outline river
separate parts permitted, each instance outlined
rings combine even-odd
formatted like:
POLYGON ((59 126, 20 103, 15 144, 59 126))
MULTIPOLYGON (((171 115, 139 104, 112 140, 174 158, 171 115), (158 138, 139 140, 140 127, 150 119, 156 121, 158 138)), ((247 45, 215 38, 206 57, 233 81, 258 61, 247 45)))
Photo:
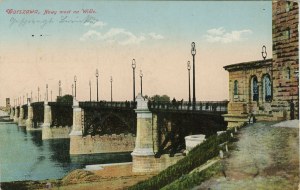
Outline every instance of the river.
POLYGON ((25 127, 20 127, 12 123, 0 123, 0 182, 31 180, 58 179, 62 177, 72 170, 85 167, 85 165, 92 164, 117 163, 118 162, 127 162, 131 161, 131 157, 129 153, 119 154, 99 154, 91 155, 69 156, 69 139, 42 140, 42 134, 41 130, 35 131, 26 131, 25 127))

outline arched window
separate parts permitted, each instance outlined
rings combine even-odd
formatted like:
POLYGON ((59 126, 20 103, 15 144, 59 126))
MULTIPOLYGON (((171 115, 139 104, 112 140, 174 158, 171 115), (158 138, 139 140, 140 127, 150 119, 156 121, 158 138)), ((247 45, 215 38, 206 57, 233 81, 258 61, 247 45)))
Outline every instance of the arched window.
POLYGON ((234 95, 238 95, 238 81, 236 79, 234 82, 234 95))
POLYGON ((252 100, 254 101, 258 101, 259 99, 259 93, 258 84, 257 77, 255 76, 253 77, 252 78, 251 83, 252 89, 251 87, 252 96, 252 100))
POLYGON ((289 67, 287 67, 286 72, 286 78, 289 80, 291 77, 291 71, 289 67))
POLYGON ((263 78, 263 86, 264 100, 267 101, 271 101, 272 99, 272 89, 270 77, 269 75, 265 75, 263 78))

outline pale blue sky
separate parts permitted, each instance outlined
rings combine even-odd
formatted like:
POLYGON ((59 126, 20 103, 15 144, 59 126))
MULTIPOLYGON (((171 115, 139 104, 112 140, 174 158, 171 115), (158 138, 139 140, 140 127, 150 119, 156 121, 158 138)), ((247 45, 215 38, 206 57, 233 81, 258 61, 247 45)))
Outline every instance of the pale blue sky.
MULTIPOLYGON (((266 45, 271 58, 272 34, 272 1, 199 1, 177 2, 141 1, 51 1, 43 0, 37 1, 1 0, 0 5, 0 66, 1 86, 11 88, 6 94, 0 94, 1 103, 7 97, 13 97, 49 83, 50 88, 56 89, 58 79, 62 79, 65 86, 65 93, 70 93, 73 76, 78 75, 78 99, 83 100, 88 98, 87 88, 88 80, 94 81, 93 75, 96 68, 101 70, 103 99, 110 99, 109 80, 111 74, 114 79, 114 100, 120 100, 131 99, 132 95, 132 81, 131 59, 136 58, 139 69, 143 69, 144 77, 145 93, 149 95, 160 94, 168 94, 179 99, 187 99, 187 80, 186 61, 191 60, 190 49, 191 42, 195 40, 197 51, 196 57, 197 89, 197 100, 219 100, 228 98, 228 74, 222 67, 228 64, 261 59, 260 53, 262 45, 266 45), (43 15, 44 9, 55 10, 79 10, 92 8, 96 10, 97 14, 88 14, 94 18, 97 25, 80 23, 66 24, 59 24, 62 15, 43 15), (42 28, 40 24, 31 24, 21 27, 16 24, 11 25, 11 20, 23 20, 48 20, 52 18, 54 22, 42 28), (6 13, 7 9, 21 10, 26 9, 39 9, 40 15, 10 15, 6 13), (30 72, 33 79, 24 81, 11 76, 22 76, 25 72, 30 72), (218 87, 218 91, 211 87, 212 85, 218 87), (22 82, 22 87, 14 84, 22 82), (211 86, 205 81, 210 81, 211 86), (212 75, 207 73, 214 71, 212 75)), ((81 20, 86 18, 87 14, 69 14, 68 20, 81 20)))

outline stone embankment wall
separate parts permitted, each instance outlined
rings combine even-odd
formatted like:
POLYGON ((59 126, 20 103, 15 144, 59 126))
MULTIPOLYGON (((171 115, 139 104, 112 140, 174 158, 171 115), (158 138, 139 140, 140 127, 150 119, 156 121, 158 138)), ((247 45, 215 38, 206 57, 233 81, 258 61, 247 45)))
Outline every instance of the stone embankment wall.
POLYGON ((124 134, 117 135, 113 134, 114 135, 93 136, 89 135, 85 136, 71 136, 70 141, 70 154, 76 155, 77 154, 86 154, 105 153, 109 153, 128 152, 132 152, 135 146, 135 137, 131 134, 124 135, 124 134))
POLYGON ((70 138, 69 134, 70 134, 72 128, 67 126, 65 127, 59 126, 61 127, 42 127, 42 138, 43 140, 50 139, 57 139, 70 138))
POLYGON ((133 158, 132 162, 134 163, 133 166, 133 171, 138 172, 159 172, 165 169, 170 166, 175 164, 184 157, 182 154, 175 154, 174 157, 170 157, 168 154, 164 154, 159 158, 155 158, 154 156, 150 157, 152 156, 135 156, 131 157, 133 158))

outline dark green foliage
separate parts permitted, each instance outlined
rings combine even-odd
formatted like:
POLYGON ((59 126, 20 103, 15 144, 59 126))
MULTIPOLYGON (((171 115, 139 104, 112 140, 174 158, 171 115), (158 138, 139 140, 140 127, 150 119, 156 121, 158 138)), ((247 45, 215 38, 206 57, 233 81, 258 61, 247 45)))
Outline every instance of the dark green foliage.
POLYGON ((73 96, 71 95, 67 95, 69 94, 62 96, 58 96, 57 98, 57 102, 72 102, 73 100, 73 96))
POLYGON ((155 95, 150 98, 151 101, 162 102, 170 102, 170 97, 166 95, 161 95, 163 96, 157 95, 155 95))
POLYGON ((151 190, 160 189, 168 184, 181 177, 187 174, 195 168, 203 164, 210 159, 214 158, 214 157, 218 156, 219 152, 221 148, 219 145, 225 142, 231 142, 235 139, 229 134, 233 132, 232 128, 224 133, 218 136, 216 135, 210 136, 206 141, 192 149, 188 155, 184 158, 179 161, 174 165, 169 167, 161 172, 157 175, 145 181, 141 182, 134 186, 128 189, 135 190, 151 190))
POLYGON ((199 172, 195 172, 189 175, 185 175, 181 177, 177 180, 170 184, 164 187, 163 190, 170 190, 179 189, 181 190, 186 189, 190 189, 194 187, 195 186, 199 185, 204 181, 208 179, 218 173, 222 169, 222 165, 218 162, 219 163, 216 163, 210 167, 205 169, 205 170, 199 172))

